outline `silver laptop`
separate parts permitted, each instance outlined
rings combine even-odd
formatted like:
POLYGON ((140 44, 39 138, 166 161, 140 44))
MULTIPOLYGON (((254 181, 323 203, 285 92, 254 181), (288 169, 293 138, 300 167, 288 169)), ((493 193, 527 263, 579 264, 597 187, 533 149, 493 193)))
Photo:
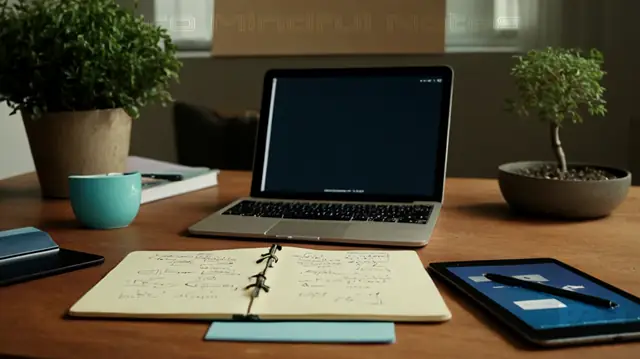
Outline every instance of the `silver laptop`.
POLYGON ((430 67, 311 69, 284 69, 268 71, 265 76, 250 195, 233 202, 190 227, 189 232, 194 235, 216 236, 299 242, 363 244, 377 246, 422 247, 429 242, 440 213, 445 182, 453 82, 453 70, 445 66, 430 67))

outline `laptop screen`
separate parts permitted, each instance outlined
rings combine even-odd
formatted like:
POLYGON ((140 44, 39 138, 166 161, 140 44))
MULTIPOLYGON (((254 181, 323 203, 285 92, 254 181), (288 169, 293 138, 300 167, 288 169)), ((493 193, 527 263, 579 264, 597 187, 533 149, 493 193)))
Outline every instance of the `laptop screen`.
POLYGON ((394 76, 280 77, 272 78, 266 137, 262 167, 254 169, 262 172, 259 185, 260 193, 272 193, 331 198, 344 196, 351 198, 365 197, 414 198, 440 198, 444 173, 439 168, 444 160, 438 161, 447 154, 438 151, 442 141, 447 141, 447 129, 443 132, 441 126, 448 126, 448 122, 443 120, 443 109, 448 117, 448 100, 443 102, 443 96, 449 96, 449 87, 440 75, 404 75, 394 76))

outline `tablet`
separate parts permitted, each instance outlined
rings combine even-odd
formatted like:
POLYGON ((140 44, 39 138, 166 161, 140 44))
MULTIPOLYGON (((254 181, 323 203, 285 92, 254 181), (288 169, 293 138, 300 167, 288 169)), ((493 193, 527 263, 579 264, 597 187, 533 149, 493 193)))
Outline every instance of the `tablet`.
POLYGON ((521 337, 531 343, 544 346, 555 346, 640 339, 640 299, 634 296, 555 259, 547 258, 535 258, 533 259, 520 259, 431 263, 427 269, 436 277, 443 280, 468 296, 472 300, 489 311, 492 316, 515 331, 521 337), (618 305, 613 308, 606 308, 567 298, 521 287, 505 285, 489 280, 484 276, 488 273, 497 274, 607 299, 618 305))
POLYGON ((0 261, 0 287, 64 273, 102 264, 105 261, 103 256, 60 248, 54 251, 48 251, 45 253, 28 256, 24 258, 18 258, 8 261, 0 261))

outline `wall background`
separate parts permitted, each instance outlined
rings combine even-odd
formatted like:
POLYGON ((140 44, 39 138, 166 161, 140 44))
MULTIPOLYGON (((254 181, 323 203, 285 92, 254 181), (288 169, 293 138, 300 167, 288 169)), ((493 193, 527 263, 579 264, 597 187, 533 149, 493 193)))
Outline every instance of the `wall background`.
MULTIPOLYGON (((20 115, 9 116, 11 110, 6 104, 0 103, 0 180, 9 177, 33 171, 35 167, 34 166, 30 150, 22 121, 20 115)), ((9 0, 10 4, 16 0, 9 0)))
POLYGON ((9 116, 11 109, 4 103, 0 105, 0 179, 34 171, 34 166, 22 119, 19 114, 9 116))
MULTIPOLYGON (((173 92, 176 99, 226 112, 241 112, 259 107, 263 73, 270 68, 294 67, 380 66, 447 64, 453 67, 456 73, 449 159, 449 176, 495 177, 498 165, 504 162, 518 160, 553 160, 547 127, 533 120, 521 120, 503 111, 503 100, 515 92, 508 72, 513 63, 512 53, 457 53, 437 56, 381 56, 226 58, 185 58, 180 84, 174 87, 173 92)), ((608 75, 604 84, 608 89, 609 113, 606 118, 587 119, 585 124, 566 127, 561 135, 569 161, 591 162, 640 170, 640 133, 636 90, 640 81, 630 40, 640 36, 640 27, 634 26, 637 21, 635 14, 640 13, 640 2, 631 0, 608 1, 600 0, 565 0, 560 31, 562 46, 587 48, 596 47, 604 52, 608 75)), ((171 108, 151 107, 143 111, 143 116, 134 126, 132 152, 171 161, 176 159, 171 108)))
MULTIPOLYGON (((269 68, 294 67, 377 66, 447 64, 456 70, 448 176, 495 177, 498 164, 509 161, 535 159, 553 159, 546 127, 534 121, 521 120, 502 111, 503 100, 513 93, 513 85, 508 74, 513 61, 511 53, 459 53, 437 56, 371 56, 268 58, 185 58, 180 83, 174 86, 172 91, 176 99, 226 112, 239 112, 259 107, 263 73, 269 68)), ((563 15, 562 36, 564 46, 597 47, 604 51, 608 74, 605 85, 608 89, 609 115, 605 118, 597 118, 579 126, 568 126, 563 132, 563 142, 569 160, 601 163, 640 171, 640 112, 635 104, 640 100, 636 90, 640 84, 640 72, 636 69, 637 55, 633 40, 640 37, 640 27, 636 26, 636 14, 640 13, 640 2, 632 0, 564 0, 569 10, 563 15)), ((132 138, 132 154, 172 161, 176 159, 171 107, 154 106, 144 110, 141 118, 134 123, 132 138)), ((31 171, 34 168, 21 119, 17 116, 8 117, 9 110, 3 103, 0 107, 0 178, 31 171)), ((147 7, 151 1, 141 3, 147 7)))

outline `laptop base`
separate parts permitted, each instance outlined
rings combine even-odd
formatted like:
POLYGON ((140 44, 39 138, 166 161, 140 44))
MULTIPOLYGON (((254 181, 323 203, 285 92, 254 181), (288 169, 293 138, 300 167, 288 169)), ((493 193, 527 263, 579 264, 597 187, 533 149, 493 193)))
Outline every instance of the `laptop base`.
POLYGON ((203 219, 189 228, 189 234, 204 236, 249 238, 270 241, 286 241, 347 244, 360 244, 376 246, 417 247, 426 246, 431 238, 441 208, 439 203, 433 203, 433 211, 429 221, 425 224, 379 222, 349 221, 350 222, 336 221, 250 217, 222 214, 239 202, 250 198, 243 198, 203 219))

